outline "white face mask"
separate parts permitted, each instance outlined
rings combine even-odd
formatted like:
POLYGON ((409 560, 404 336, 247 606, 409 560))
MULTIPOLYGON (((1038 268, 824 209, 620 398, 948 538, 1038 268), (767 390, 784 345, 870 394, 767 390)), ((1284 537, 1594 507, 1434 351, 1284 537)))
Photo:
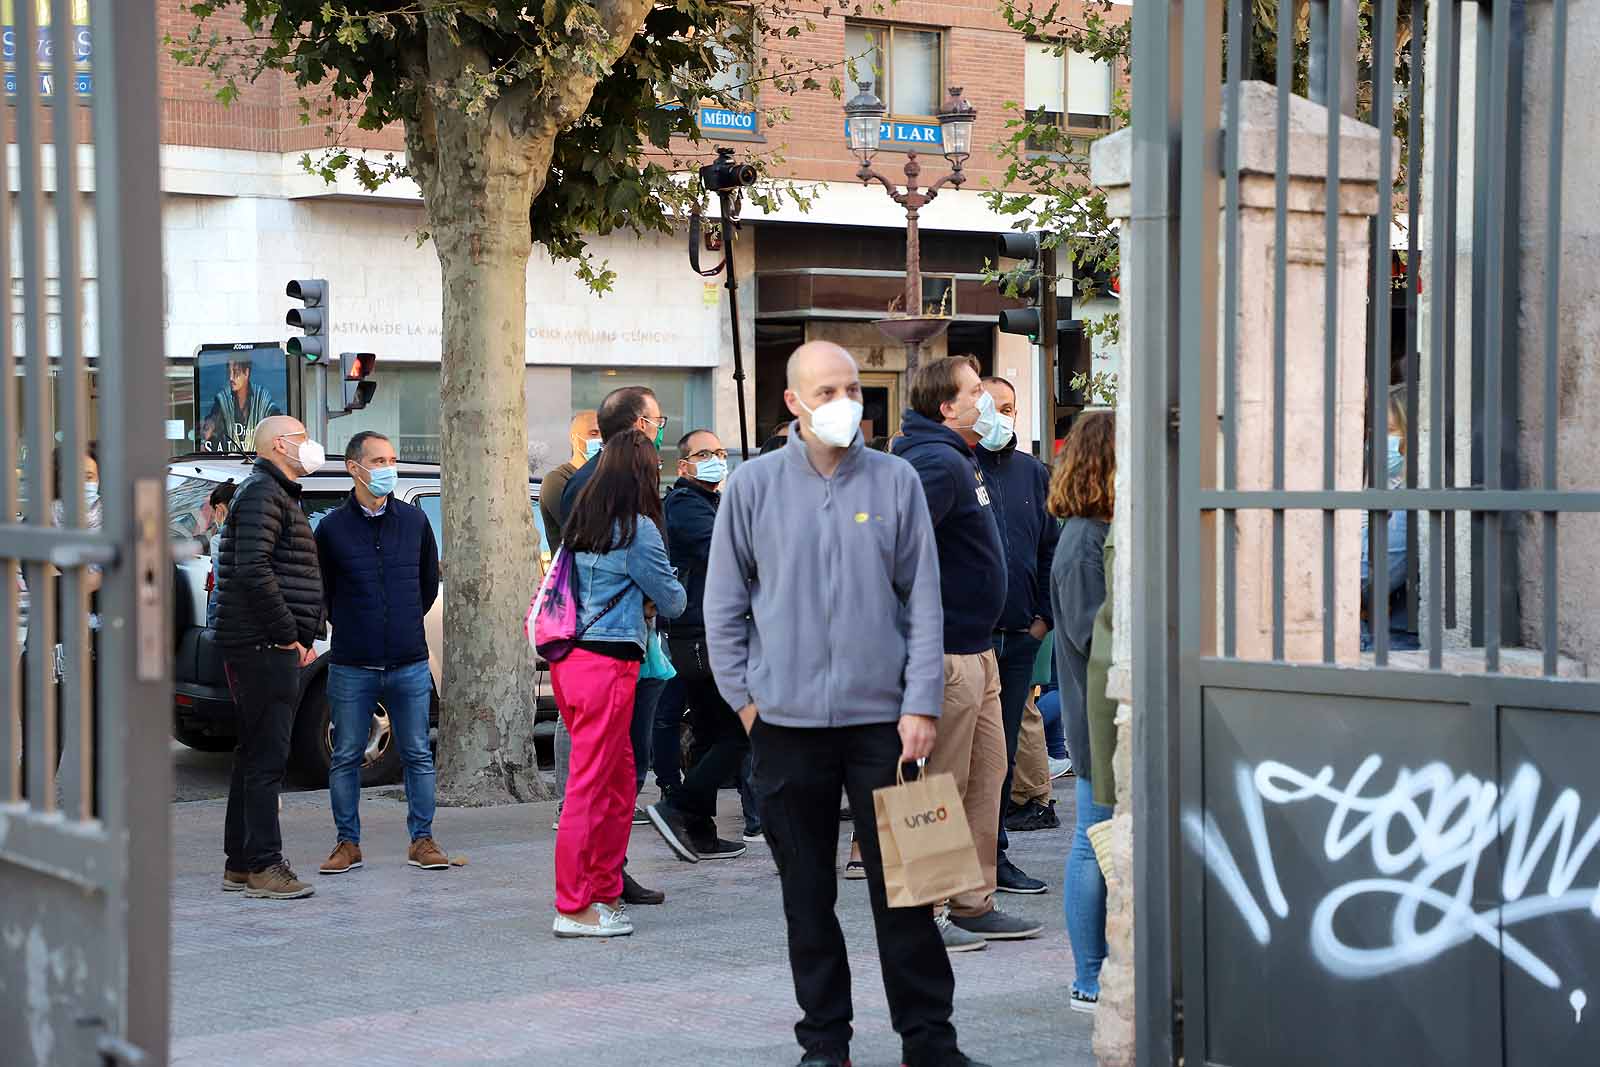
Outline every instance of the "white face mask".
POLYGON ((847 396, 843 396, 812 409, 796 396, 797 401, 811 417, 812 424, 811 428, 819 440, 828 445, 838 448, 846 448, 852 443, 859 429, 861 418, 864 408, 862 403, 847 396))
POLYGON ((296 463, 306 475, 314 472, 322 466, 326 459, 326 455, 322 445, 312 440, 308 436, 299 445, 297 451, 293 453, 296 463))

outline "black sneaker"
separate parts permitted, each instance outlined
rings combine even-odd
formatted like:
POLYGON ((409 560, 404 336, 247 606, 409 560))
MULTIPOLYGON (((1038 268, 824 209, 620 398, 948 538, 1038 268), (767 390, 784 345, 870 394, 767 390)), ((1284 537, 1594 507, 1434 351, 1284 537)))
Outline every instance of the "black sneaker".
POLYGON ((691 841, 691 846, 700 860, 734 859, 744 855, 748 848, 742 843, 722 839, 714 833, 709 836, 694 836, 691 841))
POLYGON ((1052 798, 1048 805, 1034 799, 1019 808, 1014 808, 1007 814, 1005 822, 1006 828, 1009 832, 1025 832, 1046 830, 1059 828, 1061 824, 1055 810, 1055 802, 1052 798))
POLYGON ((814 1052, 807 1052, 799 1063, 798 1067, 851 1067, 851 1061, 848 1055, 827 1051, 818 1051, 814 1052))
POLYGON ((1029 895, 1044 894, 1048 889, 1047 884, 1041 880, 1030 877, 1002 854, 997 861, 997 890, 1001 892, 1029 895))
POLYGON ((970 1058, 963 1053, 957 1051, 933 1057, 916 1057, 906 1056, 903 1061, 901 1067, 990 1067, 990 1065, 970 1058))
POLYGON ((674 854, 681 860, 691 863, 697 863, 701 857, 691 842, 692 836, 687 815, 674 808, 667 800, 648 806, 647 813, 648 819, 674 854))
POLYGON ((623 888, 622 899, 625 904, 639 906, 660 905, 664 903, 666 896, 663 892, 643 887, 638 883, 624 870, 623 875, 623 888))

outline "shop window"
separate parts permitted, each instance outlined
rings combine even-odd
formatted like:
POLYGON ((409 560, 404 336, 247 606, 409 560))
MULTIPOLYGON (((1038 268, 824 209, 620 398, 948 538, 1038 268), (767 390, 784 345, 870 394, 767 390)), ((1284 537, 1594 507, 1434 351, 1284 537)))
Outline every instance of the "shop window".
POLYGON ((846 24, 846 58, 851 80, 857 84, 866 84, 885 105, 891 117, 933 119, 943 103, 943 36, 941 31, 851 22, 846 24))
POLYGON ((422 462, 440 462, 440 424, 439 369, 438 364, 399 365, 380 360, 374 377, 379 387, 368 407, 329 422, 327 449, 330 455, 341 456, 350 438, 359 431, 374 430, 389 437, 401 459, 422 462))
MULTIPOLYGON (((1030 115, 1043 111, 1046 120, 1065 130, 1084 131, 1110 130, 1114 72, 1111 64, 1070 50, 1058 54, 1055 45, 1030 41, 1026 46, 1025 67, 1024 106, 1030 115)), ((1037 150, 1051 146, 1031 141, 1029 147, 1037 150)))

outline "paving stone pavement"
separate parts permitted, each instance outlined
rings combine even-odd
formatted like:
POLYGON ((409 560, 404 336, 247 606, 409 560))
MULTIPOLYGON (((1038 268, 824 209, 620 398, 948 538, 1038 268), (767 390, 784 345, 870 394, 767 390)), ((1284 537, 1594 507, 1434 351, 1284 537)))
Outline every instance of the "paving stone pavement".
MULTIPOLYGON (((256 901, 221 892, 223 800, 174 804, 173 1058, 178 1065, 352 1064, 551 1065, 558 1067, 745 1067, 791 1065, 799 1058, 791 1027, 796 1019, 777 877, 764 845, 753 845, 742 859, 688 865, 676 862, 649 827, 635 827, 629 868, 641 882, 667 891, 665 907, 631 909, 637 933, 602 943, 558 941, 551 937, 554 803, 439 811, 435 828, 442 845, 469 863, 445 872, 424 872, 405 864, 404 802, 369 790, 362 803, 365 868, 332 878, 314 873, 334 841, 326 791, 284 796, 283 828, 289 862, 318 889, 314 898, 289 902, 256 901)), ((1044 922, 1043 937, 956 956, 956 1023, 966 1052, 998 1067, 1090 1067, 1091 1017, 1070 1011, 1066 994, 1073 970, 1060 897, 1061 867, 1070 841, 1072 778, 1060 792, 1061 830, 1013 835, 1013 861, 1052 884, 1047 896, 1001 896, 1003 908, 1044 922)), ((851 953, 857 1033, 852 1056, 857 1067, 894 1067, 900 1048, 888 1022, 864 882, 841 882, 839 912, 851 953)), ((722 824, 728 837, 739 825, 736 795, 725 791, 722 824)))

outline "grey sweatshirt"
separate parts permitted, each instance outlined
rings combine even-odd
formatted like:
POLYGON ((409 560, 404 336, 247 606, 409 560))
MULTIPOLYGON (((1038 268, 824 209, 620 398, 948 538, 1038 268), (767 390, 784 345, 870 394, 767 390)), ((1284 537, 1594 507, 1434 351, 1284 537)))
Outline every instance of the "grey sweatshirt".
POLYGON ((762 720, 785 727, 820 728, 894 722, 904 713, 938 717, 943 703, 943 623, 937 550, 923 489, 913 468, 902 459, 864 448, 859 433, 831 478, 823 478, 813 467, 797 424, 784 448, 739 466, 726 484, 714 528, 703 606, 711 666, 721 694, 735 710, 754 703, 762 720))

